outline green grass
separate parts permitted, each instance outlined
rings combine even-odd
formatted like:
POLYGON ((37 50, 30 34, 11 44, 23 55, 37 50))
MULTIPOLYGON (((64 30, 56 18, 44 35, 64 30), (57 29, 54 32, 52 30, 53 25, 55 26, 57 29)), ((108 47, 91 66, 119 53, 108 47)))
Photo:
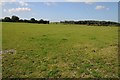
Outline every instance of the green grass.
POLYGON ((93 26, 73 25, 53 24, 38 24, 18 23, 3 23, 3 36, 2 34, 3 43, 2 41, 3 46, 3 50, 9 50, 13 49, 17 51, 12 54, 10 53, 3 54, 2 57, 2 63, 3 65, 2 70, 3 78, 7 77, 18 78, 24 78, 31 77, 29 78, 48 77, 59 77, 70 78, 74 77, 79 78, 77 77, 88 78, 100 77, 103 78, 117 78, 118 76, 118 59, 117 54, 118 46, 117 48, 118 42, 118 27, 93 26))

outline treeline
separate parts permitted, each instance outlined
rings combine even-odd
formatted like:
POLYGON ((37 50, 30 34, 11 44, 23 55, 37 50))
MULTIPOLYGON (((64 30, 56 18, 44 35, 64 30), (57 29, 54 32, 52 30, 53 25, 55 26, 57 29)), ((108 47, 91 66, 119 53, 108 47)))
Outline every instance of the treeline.
POLYGON ((29 20, 23 19, 25 20, 18 18, 20 17, 14 16, 10 17, 12 18, 8 17, 4 17, 6 18, 0 20, 0 21, 5 22, 19 22, 32 23, 45 24, 49 24, 49 21, 41 19, 40 20, 36 20, 33 18, 32 18, 29 20))
MULTIPOLYGON (((60 23, 65 24, 74 24, 87 25, 101 26, 120 26, 120 23, 108 21, 100 21, 90 20, 87 20, 83 21, 67 21, 53 22, 56 24, 60 23)), ((9 17, 5 17, 4 19, 0 19, 0 23, 1 21, 4 22, 18 22, 31 23, 45 24, 49 24, 50 22, 46 20, 41 19, 39 20, 35 20, 35 18, 31 18, 30 20, 23 19, 25 20, 19 18, 18 16, 12 16, 11 18, 9 17)))
POLYGON ((101 26, 120 26, 120 23, 108 21, 97 21, 91 20, 88 20, 84 21, 60 21, 60 23, 67 24, 75 24, 88 25, 101 26))

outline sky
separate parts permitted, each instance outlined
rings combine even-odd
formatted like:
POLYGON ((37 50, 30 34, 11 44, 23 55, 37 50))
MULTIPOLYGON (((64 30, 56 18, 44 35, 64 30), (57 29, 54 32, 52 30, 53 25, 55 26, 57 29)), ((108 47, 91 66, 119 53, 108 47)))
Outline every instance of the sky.
POLYGON ((15 15, 22 19, 29 19, 34 18, 38 20, 42 19, 52 21, 50 22, 55 22, 67 20, 97 20, 112 21, 117 22, 118 20, 118 2, 95 2, 95 0, 92 2, 72 2, 72 0, 67 1, 69 2, 25 2, 21 1, 17 2, 13 1, 14 2, 4 2, 1 4, 0 4, 2 7, 2 15, 1 17, 3 18, 7 16, 10 17, 13 15, 15 15))

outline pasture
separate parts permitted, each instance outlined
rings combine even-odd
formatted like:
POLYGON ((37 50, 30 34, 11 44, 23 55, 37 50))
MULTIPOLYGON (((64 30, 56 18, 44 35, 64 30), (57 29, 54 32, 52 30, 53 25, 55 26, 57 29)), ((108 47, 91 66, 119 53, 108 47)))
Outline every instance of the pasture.
POLYGON ((3 78, 11 77, 12 78, 42 78, 46 77, 59 78, 57 77, 66 78, 74 78, 72 77, 80 78, 78 77, 85 78, 118 78, 118 27, 100 26, 95 26, 75 25, 53 24, 41 24, 19 23, 2 23, 2 47, 3 51, 7 51, 6 52, 2 54, 2 74, 3 78), (13 50, 13 52, 9 52, 9 50, 13 50))

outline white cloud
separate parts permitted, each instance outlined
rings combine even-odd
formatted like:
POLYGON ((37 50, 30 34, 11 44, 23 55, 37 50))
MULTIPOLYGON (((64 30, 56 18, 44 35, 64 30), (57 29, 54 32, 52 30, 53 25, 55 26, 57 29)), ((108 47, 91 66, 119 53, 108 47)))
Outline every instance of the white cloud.
POLYGON ((16 2, 16 0, 0 0, 0 2, 16 2))
POLYGON ((0 2, 0 7, 2 4, 2 2, 0 2))
POLYGON ((2 10, 5 12, 8 10, 4 9, 2 10))
POLYGON ((0 2, 0 6, 3 6, 5 3, 4 2, 0 2))
POLYGON ((9 0, 12 2, 16 2, 16 0, 9 0))
POLYGON ((28 6, 28 3, 21 1, 19 1, 19 4, 22 6, 28 6))
POLYGON ((95 3, 96 2, 85 2, 85 4, 87 4, 91 5, 95 3))
POLYGON ((8 12, 11 13, 19 12, 24 11, 31 11, 31 9, 30 8, 26 8, 22 7, 24 8, 16 8, 8 9, 8 12))
POLYGON ((16 0, 0 0, 0 2, 16 2, 16 0))
POLYGON ((12 2, 10 3, 15 2, 16 2, 16 0, 0 0, 0 6, 4 6, 6 2, 12 2))
POLYGON ((110 9, 106 7, 101 5, 98 5, 94 8, 97 10, 108 10, 110 9))
POLYGON ((8 0, 10 1, 6 0, 1 0, 0 3, 0 5, 3 5, 7 2, 10 4, 15 2, 15 5, 17 3, 21 6, 28 6, 28 3, 27 3, 22 0, 16 1, 18 0, 8 0))
POLYGON ((55 5, 57 4, 54 2, 44 2, 44 4, 48 6, 55 5))
POLYGON ((52 5, 48 2, 43 3, 48 6, 52 5))
POLYGON ((106 8, 107 7, 99 5, 94 8, 97 10, 102 10, 106 8))

